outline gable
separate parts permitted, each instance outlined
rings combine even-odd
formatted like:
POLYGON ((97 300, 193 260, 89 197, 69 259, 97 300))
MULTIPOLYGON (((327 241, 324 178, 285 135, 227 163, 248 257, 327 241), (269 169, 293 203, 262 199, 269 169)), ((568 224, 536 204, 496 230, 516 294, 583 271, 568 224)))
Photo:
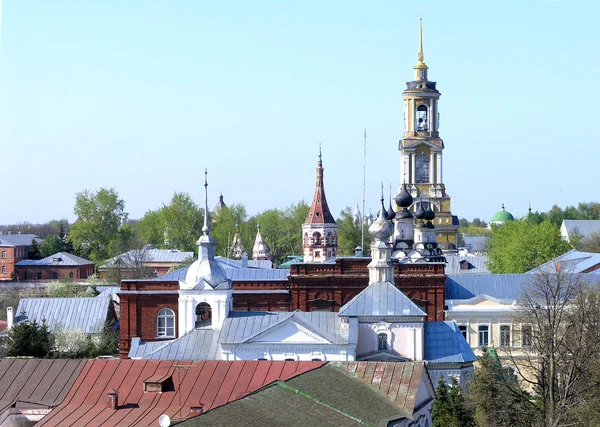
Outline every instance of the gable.
POLYGON ((299 324, 292 319, 288 319, 261 333, 253 337, 246 341, 248 343, 283 343, 324 344, 331 344, 331 342, 313 331, 299 324))

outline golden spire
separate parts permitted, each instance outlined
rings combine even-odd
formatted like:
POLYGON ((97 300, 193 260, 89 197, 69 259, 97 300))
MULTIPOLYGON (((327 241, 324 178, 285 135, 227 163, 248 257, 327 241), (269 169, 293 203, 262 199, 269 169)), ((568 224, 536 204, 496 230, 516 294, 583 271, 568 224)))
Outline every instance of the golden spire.
POLYGON ((418 61, 416 65, 415 64, 415 68, 427 68, 426 64, 424 63, 423 42, 423 34, 422 17, 420 17, 420 40, 418 56, 418 61))

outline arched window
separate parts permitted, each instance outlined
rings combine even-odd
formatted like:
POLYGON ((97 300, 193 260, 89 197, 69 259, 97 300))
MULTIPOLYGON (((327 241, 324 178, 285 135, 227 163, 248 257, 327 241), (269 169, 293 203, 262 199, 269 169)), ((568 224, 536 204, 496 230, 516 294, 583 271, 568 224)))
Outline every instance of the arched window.
POLYGON ((158 312, 157 317, 157 337, 175 337, 175 315, 172 310, 167 308, 163 308, 158 312))
POLYGON ((417 112, 416 119, 417 121, 416 125, 416 129, 419 131, 428 131, 428 109, 426 105, 421 104, 417 108, 417 112))
POLYGON ((430 158, 428 154, 424 152, 421 152, 416 155, 416 170, 415 179, 416 183, 429 183, 429 178, 430 158))
POLYGON ((378 342, 378 351, 387 351, 388 349, 388 337, 386 333, 379 333, 377 334, 378 342))
POLYGON ((69 272, 69 279, 73 279, 74 277, 74 276, 73 272, 69 272))
POLYGON ((322 245, 321 244, 321 234, 317 232, 316 231, 313 235, 313 245, 318 246, 322 245))
POLYGON ((208 326, 212 326, 212 313, 211 306, 205 302, 201 302, 196 307, 196 319, 195 326, 196 328, 208 326))

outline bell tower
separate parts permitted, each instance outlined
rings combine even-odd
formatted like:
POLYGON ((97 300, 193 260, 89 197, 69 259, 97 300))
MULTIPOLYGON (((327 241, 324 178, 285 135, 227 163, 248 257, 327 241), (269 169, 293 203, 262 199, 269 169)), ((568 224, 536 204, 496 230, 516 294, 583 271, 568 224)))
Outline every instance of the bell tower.
MULTIPOLYGON (((436 87, 436 82, 428 81, 428 66, 424 63, 423 40, 423 28, 421 19, 420 30, 418 60, 414 68, 414 80, 406 83, 407 87, 403 93, 404 105, 404 134, 398 147, 401 153, 400 170, 401 183, 407 185, 409 191, 414 198, 425 201, 435 211, 435 223, 437 242, 446 250, 456 249, 457 238, 458 220, 451 212, 451 201, 443 182, 443 155, 444 144, 439 134, 439 113, 438 104, 441 94, 436 87)), ((413 212, 419 208, 419 200, 412 207, 413 212)))

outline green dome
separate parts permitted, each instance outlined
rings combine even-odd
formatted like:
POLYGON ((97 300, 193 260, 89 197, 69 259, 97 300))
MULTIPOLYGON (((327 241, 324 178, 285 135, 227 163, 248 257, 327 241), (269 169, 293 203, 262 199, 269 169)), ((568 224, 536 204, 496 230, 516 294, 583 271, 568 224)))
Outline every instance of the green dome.
POLYGON ((510 212, 506 211, 503 203, 502 208, 502 210, 493 215, 490 222, 493 223, 502 223, 510 221, 514 221, 514 217, 510 212))

